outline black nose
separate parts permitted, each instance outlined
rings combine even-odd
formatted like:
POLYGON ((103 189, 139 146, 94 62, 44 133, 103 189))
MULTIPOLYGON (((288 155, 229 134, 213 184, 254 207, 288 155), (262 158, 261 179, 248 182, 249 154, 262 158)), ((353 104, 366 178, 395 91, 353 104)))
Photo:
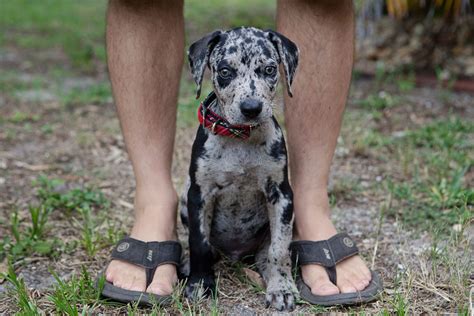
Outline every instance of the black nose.
POLYGON ((251 119, 256 117, 260 114, 262 110, 263 104, 262 102, 254 99, 246 99, 240 103, 240 107, 242 114, 246 117, 251 119))

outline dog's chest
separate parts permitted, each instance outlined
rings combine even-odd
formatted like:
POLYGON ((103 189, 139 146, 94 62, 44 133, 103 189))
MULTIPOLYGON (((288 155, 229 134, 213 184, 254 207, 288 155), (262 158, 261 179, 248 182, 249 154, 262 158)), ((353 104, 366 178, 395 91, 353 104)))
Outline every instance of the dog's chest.
POLYGON ((265 196, 263 190, 267 178, 281 173, 281 162, 276 161, 267 154, 264 146, 255 146, 230 142, 224 145, 210 143, 206 151, 206 157, 203 161, 203 169, 207 171, 202 176, 203 185, 208 185, 215 198, 213 212, 211 230, 211 243, 231 257, 238 258, 245 254, 254 252, 261 244, 268 233, 268 215, 265 196))
POLYGON ((219 189, 226 188, 225 192, 231 194, 233 189, 239 192, 238 195, 242 195, 248 190, 252 191, 256 189, 270 176, 281 173, 282 161, 277 161, 267 154, 267 148, 264 146, 257 146, 250 144, 243 143, 242 141, 220 142, 218 140, 206 142, 206 156, 202 162, 202 175, 204 184, 216 185, 219 189))

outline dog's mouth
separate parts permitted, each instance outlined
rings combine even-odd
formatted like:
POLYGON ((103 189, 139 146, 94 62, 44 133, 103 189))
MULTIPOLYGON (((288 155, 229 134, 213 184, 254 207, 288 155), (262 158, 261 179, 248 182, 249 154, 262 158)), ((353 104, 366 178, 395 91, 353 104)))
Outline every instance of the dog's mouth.
POLYGON ((239 110, 237 110, 235 114, 234 111, 228 111, 231 113, 227 113, 227 111, 223 111, 224 115, 223 116, 230 124, 237 125, 246 125, 257 126, 262 124, 269 120, 271 118, 273 111, 264 111, 257 116, 253 118, 248 118, 241 114, 239 110))

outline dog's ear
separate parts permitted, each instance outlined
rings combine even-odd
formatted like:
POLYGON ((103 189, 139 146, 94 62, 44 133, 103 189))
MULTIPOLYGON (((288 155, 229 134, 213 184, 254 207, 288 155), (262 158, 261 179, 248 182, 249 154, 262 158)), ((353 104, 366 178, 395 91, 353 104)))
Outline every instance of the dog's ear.
POLYGON ((298 48, 296 44, 283 35, 275 31, 267 30, 269 39, 275 47, 280 57, 280 61, 283 65, 285 76, 288 93, 291 98, 292 94, 291 86, 295 75, 296 69, 298 65, 298 58, 299 52, 298 48))
POLYGON ((220 39, 223 32, 219 30, 208 34, 199 40, 193 43, 190 47, 187 54, 192 75, 195 82, 197 86, 196 94, 196 98, 199 98, 201 90, 201 85, 205 69, 208 64, 210 55, 213 49, 220 39))

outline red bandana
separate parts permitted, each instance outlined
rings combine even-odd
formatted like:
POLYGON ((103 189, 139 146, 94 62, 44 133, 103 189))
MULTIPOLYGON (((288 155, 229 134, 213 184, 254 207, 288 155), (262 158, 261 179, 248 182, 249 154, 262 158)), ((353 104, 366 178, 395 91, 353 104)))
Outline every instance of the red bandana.
POLYGON ((251 130, 256 128, 259 125, 235 125, 231 124, 225 119, 220 116, 208 108, 211 103, 217 98, 214 92, 211 92, 207 98, 200 104, 198 111, 198 118, 201 125, 206 128, 210 130, 213 134, 235 138, 248 139, 250 136, 251 130))

